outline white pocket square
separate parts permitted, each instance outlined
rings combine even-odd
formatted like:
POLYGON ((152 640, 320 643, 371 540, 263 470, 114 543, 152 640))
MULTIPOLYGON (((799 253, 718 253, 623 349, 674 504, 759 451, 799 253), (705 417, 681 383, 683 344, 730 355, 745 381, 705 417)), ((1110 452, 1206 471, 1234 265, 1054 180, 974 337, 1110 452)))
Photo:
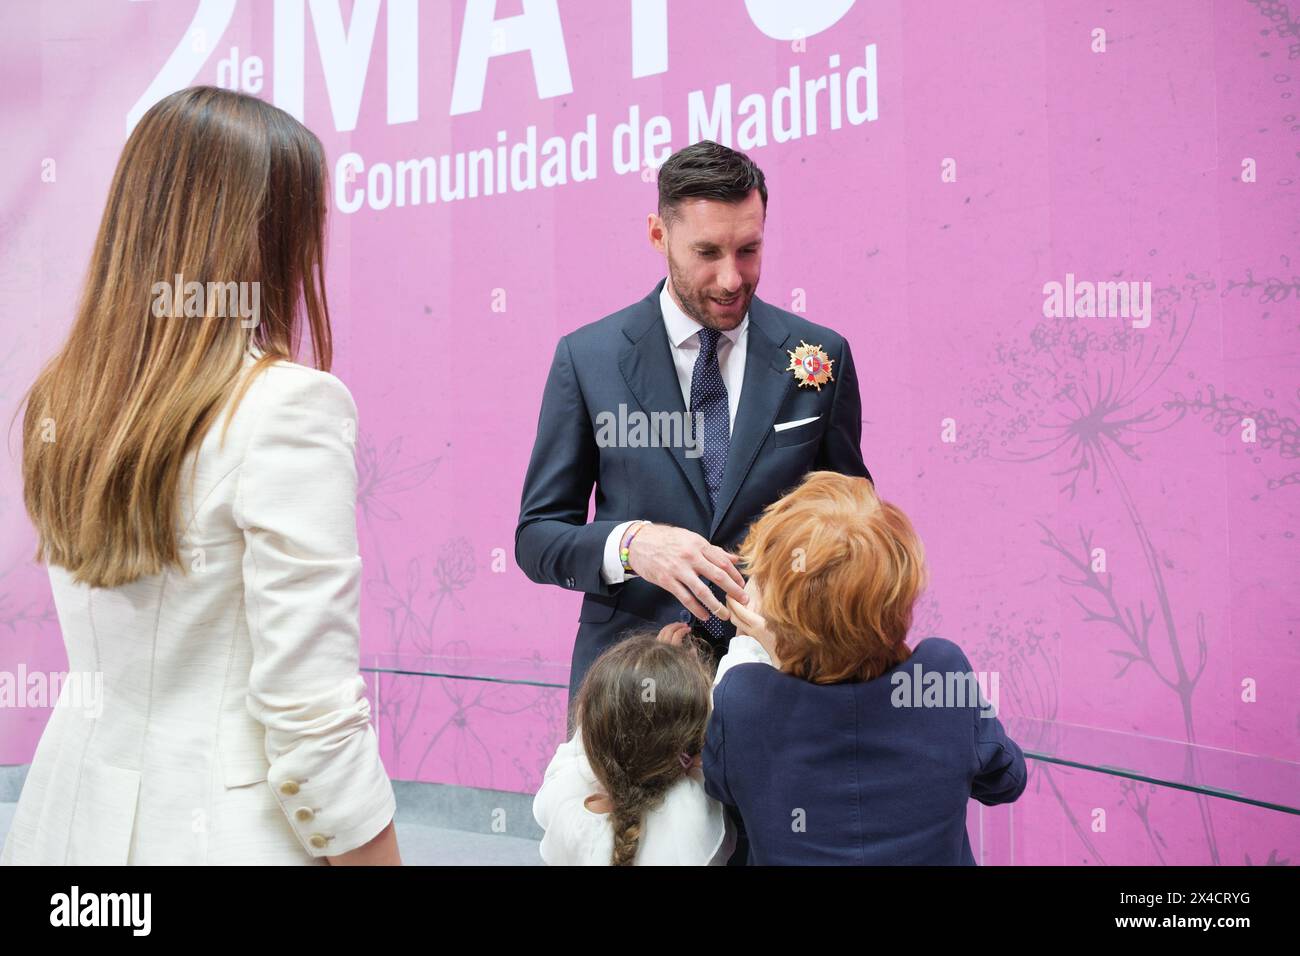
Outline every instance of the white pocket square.
POLYGON ((774 431, 779 432, 795 427, 803 425, 817 421, 822 416, 818 415, 807 418, 774 424, 774 431))

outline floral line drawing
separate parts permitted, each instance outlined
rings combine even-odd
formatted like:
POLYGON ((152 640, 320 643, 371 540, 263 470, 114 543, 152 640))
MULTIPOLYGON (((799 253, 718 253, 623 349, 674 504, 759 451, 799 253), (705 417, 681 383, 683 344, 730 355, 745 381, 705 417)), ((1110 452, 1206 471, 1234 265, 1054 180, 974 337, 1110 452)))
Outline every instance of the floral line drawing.
MULTIPOLYGON (((401 511, 387 499, 425 485, 435 476, 441 457, 404 465, 400 463, 402 437, 392 439, 381 454, 364 431, 358 444, 359 509, 379 564, 379 574, 366 582, 365 591, 387 617, 387 651, 398 660, 427 658, 469 661, 474 649, 465 638, 438 642, 439 617, 448 606, 464 611, 460 594, 470 586, 478 571, 472 544, 463 536, 443 543, 428 572, 419 556, 408 560, 403 583, 394 579, 385 555, 383 529, 402 523, 401 511)), ((430 713, 425 694, 435 683, 451 706, 451 711, 439 726, 432 728, 409 777, 418 780, 430 758, 446 749, 445 760, 457 784, 493 786, 495 758, 475 728, 475 715, 515 715, 529 711, 538 713, 549 729, 558 725, 555 689, 484 683, 454 678, 382 673, 375 675, 375 700, 378 719, 396 766, 423 715, 430 713)), ((528 781, 539 778, 539 770, 524 773, 516 757, 513 764, 528 781)))
MULTIPOLYGON (((1004 378, 984 382, 975 395, 974 405, 985 410, 986 420, 974 425, 975 439, 967 443, 966 457, 1018 463, 1064 458, 1062 466, 1051 474, 1065 478, 1061 489, 1073 501, 1084 483, 1098 492, 1104 484, 1116 492, 1145 564, 1151 596, 1140 600, 1136 614, 1117 600, 1108 578, 1103 582, 1091 566, 1091 536, 1081 530, 1082 559, 1043 523, 1044 544, 1066 561, 1076 576, 1061 575, 1062 583, 1090 592, 1103 610, 1076 597, 1086 622, 1111 624, 1123 634, 1129 648, 1111 652, 1126 662, 1115 676, 1120 680, 1134 663, 1146 664, 1176 696, 1188 744, 1197 742, 1192 699, 1209 657, 1204 612, 1195 613, 1195 647, 1187 654, 1165 577, 1165 569, 1172 566, 1152 538, 1121 464, 1140 461, 1143 437, 1172 428, 1184 414, 1149 396, 1180 355, 1194 326, 1201 299, 1216 288, 1215 282, 1188 272, 1181 283, 1154 289, 1152 325, 1143 331, 1118 323, 1106 327, 1063 317, 1041 319, 1030 333, 1028 347, 1000 344, 996 353, 1004 378), (1167 643, 1174 673, 1161 672, 1150 650, 1156 633, 1167 643)), ((1196 800, 1211 862, 1219 863, 1218 843, 1207 795, 1198 794, 1196 800)), ((1197 780, 1195 747, 1187 748, 1186 779, 1197 780)), ((1142 816, 1148 812, 1145 803, 1131 807, 1142 816)))
MULTIPOLYGON (((1253 405, 1228 393, 1218 394, 1213 383, 1206 383, 1188 397, 1179 392, 1163 404, 1180 415, 1199 415, 1202 421, 1209 423, 1217 434, 1227 435, 1239 430, 1247 420, 1254 424, 1255 444, 1261 450, 1275 450, 1284 459, 1300 459, 1300 427, 1294 418, 1282 415, 1276 408, 1253 405)), ((1267 478, 1267 489, 1272 490, 1300 483, 1300 470, 1294 470, 1283 476, 1267 478)), ((1261 458, 1256 454, 1254 461, 1261 464, 1261 458)), ((1272 397, 1271 390, 1265 389, 1266 395, 1272 397)))
MULTIPOLYGON (((1292 297, 1300 299, 1300 275, 1293 274, 1288 278, 1281 278, 1277 276, 1270 276, 1261 281, 1256 279, 1251 268, 1246 268, 1244 280, 1229 279, 1223 287, 1222 297, 1227 297, 1230 292, 1240 290, 1241 297, 1248 298, 1256 289, 1260 290, 1255 301, 1261 304, 1283 302, 1292 297)), ((1283 255, 1279 256, 1284 270, 1290 268, 1289 256, 1283 255)))
MULTIPOLYGON (((1288 45, 1288 59, 1300 59, 1300 19, 1292 17, 1288 5, 1280 0, 1247 0, 1251 5, 1256 7, 1257 12, 1275 25, 1272 29, 1280 39, 1292 38, 1293 42, 1288 45)), ((1271 31, 1265 30, 1265 34, 1271 31)))

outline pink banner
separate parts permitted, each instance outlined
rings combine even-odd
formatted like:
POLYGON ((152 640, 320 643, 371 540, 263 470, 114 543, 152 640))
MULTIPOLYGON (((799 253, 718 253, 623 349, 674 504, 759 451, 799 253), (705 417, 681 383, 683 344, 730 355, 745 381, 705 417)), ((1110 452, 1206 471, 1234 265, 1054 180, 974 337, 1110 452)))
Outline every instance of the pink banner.
MULTIPOLYGON (((770 196, 760 297, 844 333, 861 377, 864 456, 882 495, 909 512, 925 542, 933 576, 912 637, 940 634, 962 645, 977 668, 1000 671, 1003 714, 1133 735, 1136 755, 1151 737, 1293 764, 1300 760, 1297 416, 1300 280, 1297 270, 1300 14, 1261 0, 1005 2, 506 0, 64 2, 3 4, 7 170, 0 178, 0 300, 8 333, 0 347, 0 390, 6 422, 38 369, 65 338, 113 168, 132 122, 161 95, 197 83, 239 87, 297 114, 326 144, 333 187, 328 270, 338 373, 358 400, 366 653, 473 657, 514 676, 531 660, 566 673, 581 595, 531 584, 514 564, 514 529, 545 376, 558 337, 647 295, 664 271, 644 232, 656 199, 653 168, 672 151, 706 137, 746 150, 766 171, 770 196)), ((987 811, 987 863, 1293 863, 1300 854, 1297 816, 1032 760, 1029 790, 1012 811, 987 811)), ((564 731, 565 689, 406 676, 374 678, 385 761, 393 777, 532 792, 564 731)), ((66 667, 45 569, 31 561, 35 539, 23 508, 16 427, 0 483, 0 672, 66 667)), ((43 707, 0 707, 0 763, 27 763, 49 712, 43 707)))

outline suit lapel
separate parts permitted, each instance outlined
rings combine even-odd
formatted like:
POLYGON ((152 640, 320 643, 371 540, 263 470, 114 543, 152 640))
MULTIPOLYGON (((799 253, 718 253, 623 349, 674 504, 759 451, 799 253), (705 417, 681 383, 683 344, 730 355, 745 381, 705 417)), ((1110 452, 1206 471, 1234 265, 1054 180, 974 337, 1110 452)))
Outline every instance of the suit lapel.
MULTIPOLYGON (((661 280, 654 290, 641 304, 636 314, 624 325, 624 333, 628 340, 619 354, 619 367, 630 390, 644 414, 669 411, 685 417, 686 412, 658 298, 665 281, 661 280)), ((686 456, 686 447, 665 448, 676 462, 707 512, 711 509, 701 458, 686 456)))
POLYGON ((739 404, 731 438, 723 481, 709 534, 710 539, 715 534, 749 471, 793 383, 793 377, 787 373, 789 356, 784 347, 790 336, 778 314, 755 296, 750 305, 745 369, 739 404))
MULTIPOLYGON (((746 358, 741 395, 728 452, 728 461, 708 537, 715 534, 745 479, 792 386, 794 378, 787 373, 789 356, 785 348, 790 336, 778 314, 755 295, 750 305, 746 358)), ((619 356, 619 366, 629 389, 643 412, 669 411, 685 415, 686 411, 658 299, 665 280, 660 281, 623 328, 627 340, 619 356)), ((711 508, 701 458, 687 456, 685 447, 666 448, 707 512, 711 508)))

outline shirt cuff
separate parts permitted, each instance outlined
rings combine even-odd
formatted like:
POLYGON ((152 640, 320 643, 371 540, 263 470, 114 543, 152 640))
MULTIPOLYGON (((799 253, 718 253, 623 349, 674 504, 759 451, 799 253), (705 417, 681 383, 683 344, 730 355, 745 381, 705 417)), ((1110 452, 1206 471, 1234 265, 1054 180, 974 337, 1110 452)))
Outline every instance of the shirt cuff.
POLYGON ((635 523, 635 519, 620 524, 613 529, 607 538, 605 546, 601 574, 602 578, 606 584, 611 585, 622 583, 626 578, 626 574, 623 568, 620 553, 622 537, 631 525, 635 523))

